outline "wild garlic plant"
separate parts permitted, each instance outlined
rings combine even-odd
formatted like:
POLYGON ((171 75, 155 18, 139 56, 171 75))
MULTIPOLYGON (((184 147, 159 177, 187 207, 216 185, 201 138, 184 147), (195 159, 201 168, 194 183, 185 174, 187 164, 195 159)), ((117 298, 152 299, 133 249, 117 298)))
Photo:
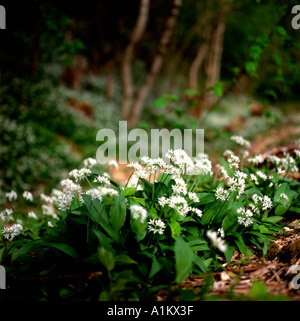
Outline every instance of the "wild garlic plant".
MULTIPOLYGON (((2 211, 0 217, 2 224, 2 244, 8 246, 7 255, 16 247, 22 254, 21 247, 25 246, 37 252, 41 251, 41 247, 54 248, 75 260, 104 266, 111 283, 117 280, 120 266, 129 264, 131 269, 135 271, 135 279, 142 284, 154 283, 163 278, 180 282, 191 273, 202 273, 212 268, 223 268, 224 260, 228 263, 236 250, 248 256, 253 246, 264 255, 268 249, 270 239, 283 230, 279 222, 283 219, 286 212, 300 212, 299 196, 300 184, 288 178, 288 173, 298 171, 299 161, 299 149, 295 150, 294 155, 286 154, 281 159, 276 156, 265 158, 261 155, 249 156, 250 142, 239 136, 233 136, 232 140, 238 145, 239 154, 227 149, 214 167, 207 154, 200 154, 192 158, 183 150, 171 150, 162 158, 142 157, 141 162, 127 164, 133 173, 123 186, 112 180, 108 170, 118 166, 116 162, 110 162, 107 168, 99 170, 95 160, 91 158, 84 161, 82 169, 73 169, 60 184, 60 189, 53 190, 51 196, 41 195, 42 200, 43 224, 40 231, 31 228, 29 224, 23 225, 21 221, 14 222, 13 209, 7 208, 2 211), (25 244, 17 243, 21 238, 25 244)), ((7 202, 14 202, 18 196, 13 192, 7 194, 7 202)), ((25 191, 22 196, 29 202, 33 199, 31 194, 25 191)), ((28 216, 32 222, 38 215, 29 210, 28 216)))

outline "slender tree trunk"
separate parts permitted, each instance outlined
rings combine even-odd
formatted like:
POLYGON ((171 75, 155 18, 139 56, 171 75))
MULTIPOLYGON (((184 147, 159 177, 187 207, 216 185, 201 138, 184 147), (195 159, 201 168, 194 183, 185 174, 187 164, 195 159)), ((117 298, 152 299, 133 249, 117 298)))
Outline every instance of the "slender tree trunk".
POLYGON ((125 51, 121 67, 121 78, 123 89, 122 114, 122 119, 127 119, 130 113, 130 108, 132 103, 133 89, 131 77, 132 62, 134 51, 136 45, 140 40, 145 30, 149 16, 150 0, 141 0, 140 5, 139 12, 136 24, 133 30, 131 35, 130 42, 125 51))
POLYGON ((114 95, 115 91, 114 73, 114 62, 110 62, 107 64, 106 73, 106 95, 109 99, 110 98, 114 95))
POLYGON ((199 71, 203 63, 208 51, 209 47, 209 37, 210 31, 206 30, 203 41, 199 47, 196 56, 193 61, 190 67, 189 72, 189 89, 191 89, 198 90, 199 88, 198 81, 199 71))
POLYGON ((147 76, 144 84, 138 92, 137 97, 132 107, 131 112, 129 119, 129 125, 134 126, 136 125, 140 117, 142 111, 143 105, 149 91, 162 67, 164 58, 167 48, 169 44, 174 31, 178 15, 182 4, 182 0, 174 0, 172 6, 171 13, 167 20, 165 29, 162 34, 156 55, 155 55, 149 72, 147 76))
POLYGON ((211 44, 211 48, 207 65, 207 73, 206 90, 209 90, 206 96, 206 108, 211 108, 217 99, 216 95, 211 91, 214 85, 220 81, 221 67, 221 62, 222 58, 224 37, 226 24, 226 18, 230 8, 229 5, 223 5, 218 12, 218 18, 216 27, 213 33, 211 44))

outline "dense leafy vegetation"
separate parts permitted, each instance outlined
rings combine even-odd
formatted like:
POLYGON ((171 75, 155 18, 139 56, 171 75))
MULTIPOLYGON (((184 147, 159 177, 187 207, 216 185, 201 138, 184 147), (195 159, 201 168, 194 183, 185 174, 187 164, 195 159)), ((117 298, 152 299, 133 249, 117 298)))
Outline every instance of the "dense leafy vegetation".
MULTIPOLYGON (((48 208, 47 215, 22 214, 14 206, 17 195, 13 192, 6 194, 11 207, 1 212, 2 223, 11 222, 11 227, 2 227, 2 238, 1 263, 6 266, 10 277, 45 277, 45 285, 34 291, 30 288, 25 294, 41 299, 55 299, 72 297, 72 290, 66 288, 58 280, 53 285, 46 277, 94 272, 96 276, 84 293, 83 299, 111 300, 115 298, 130 299, 149 299, 158 286, 181 282, 189 275, 205 273, 214 269, 222 269, 231 258, 236 250, 247 256, 251 256, 255 250, 265 255, 272 239, 283 227, 279 224, 287 211, 299 211, 299 199, 300 185, 287 177, 288 173, 299 170, 299 150, 295 150, 295 158, 287 153, 283 159, 271 155, 265 161, 261 154, 251 158, 247 157, 248 140, 233 135, 232 140, 243 146, 239 157, 227 149, 222 157, 215 173, 212 172, 212 164, 205 153, 192 159, 182 150, 168 151, 167 157, 169 164, 162 159, 142 158, 143 164, 135 163, 127 165, 133 169, 133 173, 125 186, 121 186, 110 179, 108 174, 98 167, 95 160, 88 158, 80 170, 72 170, 67 178, 61 182, 62 190, 54 190, 51 196, 41 195, 48 208), (197 175, 188 175, 194 169, 198 171, 197 175)), ((32 194, 26 193, 22 195, 28 202, 32 201, 32 194)), ((111 166, 117 165, 112 161, 111 166)))

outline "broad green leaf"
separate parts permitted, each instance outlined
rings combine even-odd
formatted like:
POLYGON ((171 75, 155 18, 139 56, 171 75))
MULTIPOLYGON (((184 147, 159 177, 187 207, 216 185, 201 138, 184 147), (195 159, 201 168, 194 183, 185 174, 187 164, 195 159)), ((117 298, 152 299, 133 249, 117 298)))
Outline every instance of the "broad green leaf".
POLYGON ((129 264, 137 264, 139 263, 135 261, 128 256, 129 255, 124 254, 120 254, 120 255, 115 256, 115 261, 116 263, 129 264))
POLYGON ((73 247, 69 245, 64 243, 46 242, 42 242, 42 244, 43 246, 57 249, 61 251, 75 259, 78 257, 78 253, 77 252, 73 247))
POLYGON ((113 227, 116 231, 119 231, 123 226, 125 222, 126 218, 126 208, 125 199, 121 194, 113 196, 113 200, 112 203, 110 207, 110 221, 113 227))
POLYGON ((284 218, 281 216, 270 216, 272 217, 268 217, 262 220, 264 222, 275 224, 282 220, 284 218))
POLYGON ((110 251, 113 252, 113 248, 111 244, 113 240, 107 236, 101 231, 98 229, 93 229, 93 232, 96 236, 99 241, 100 245, 101 246, 110 251))
POLYGON ((207 268, 203 260, 195 253, 193 253, 193 263, 204 273, 208 272, 207 271, 207 268))
POLYGON ((280 196, 282 193, 287 194, 290 189, 289 185, 285 182, 281 184, 278 188, 275 194, 274 199, 275 202, 279 202, 281 198, 281 196, 280 196))
POLYGON ((122 191, 122 193, 123 197, 127 197, 133 195, 135 193, 136 189, 136 187, 128 187, 126 188, 122 191))
POLYGON ((152 262, 151 269, 150 268, 149 276, 147 277, 151 278, 153 277, 164 267, 162 263, 161 263, 157 260, 154 258, 152 262))
POLYGON ((88 210, 89 216, 94 222, 98 223, 113 240, 118 241, 119 241, 119 236, 117 232, 111 225, 104 205, 100 203, 100 201, 96 199, 92 200, 90 196, 85 194, 82 195, 82 196, 88 210))
POLYGON ((270 234, 270 232, 266 226, 262 225, 259 226, 259 231, 264 234, 270 234))
POLYGON ((98 250, 98 256, 101 262, 106 268, 109 272, 113 269, 115 265, 115 261, 113 253, 107 250, 103 247, 100 247, 98 250))
POLYGON ((200 204, 203 205, 214 202, 216 200, 215 195, 214 193, 198 193, 197 195, 200 201, 200 204))
POLYGON ((175 242, 174 250, 175 252, 175 261, 176 275, 175 282, 181 282, 187 277, 190 272, 191 274, 193 263, 193 257, 194 253, 190 248, 188 244, 181 238, 177 238, 175 242))
POLYGON ((226 251, 224 252, 226 260, 229 261, 230 261, 236 249, 235 246, 228 246, 227 244, 226 251))
POLYGON ((181 226, 179 222, 175 220, 171 220, 168 225, 169 225, 169 226, 171 230, 171 234, 174 239, 175 239, 179 236, 181 235, 181 226))

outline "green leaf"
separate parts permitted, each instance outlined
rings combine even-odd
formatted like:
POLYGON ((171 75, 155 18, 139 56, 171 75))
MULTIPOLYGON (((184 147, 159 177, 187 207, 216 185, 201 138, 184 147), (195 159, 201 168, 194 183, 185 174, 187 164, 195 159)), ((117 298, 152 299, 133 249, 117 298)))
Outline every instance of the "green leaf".
POLYGON ((248 61, 247 63, 246 61, 245 67, 247 72, 250 73, 255 72, 257 69, 257 63, 256 63, 252 61, 248 61))
POLYGON ((107 250, 103 247, 100 247, 98 250, 98 256, 101 262, 106 268, 109 272, 113 269, 115 265, 115 261, 113 253, 107 250))
POLYGON ((151 268, 149 274, 148 278, 152 278, 164 267, 162 263, 161 263, 157 260, 154 258, 152 262, 151 268))
POLYGON ((171 220, 168 224, 171 230, 171 232, 172 238, 176 239, 177 237, 181 235, 181 226, 179 222, 175 220, 171 220))
POLYGON ((92 200, 90 196, 85 194, 82 194, 83 199, 86 205, 89 215, 90 218, 95 222, 99 224, 112 239, 118 242, 119 240, 119 236, 117 232, 111 225, 104 205, 100 203, 100 201, 96 199, 92 200))
POLYGON ((188 275, 192 270, 193 260, 193 256, 194 252, 190 249, 189 245, 181 238, 177 238, 175 242, 174 250, 175 252, 175 261, 176 275, 175 282, 182 282, 188 275))
POLYGON ((281 196, 280 196, 282 193, 287 194, 290 189, 289 185, 286 183, 282 183, 278 188, 275 194, 274 199, 275 202, 279 202, 281 198, 281 196))
POLYGON ((195 253, 193 253, 193 263, 204 273, 208 272, 207 271, 207 268, 203 260, 195 253))
POLYGON ((203 205, 214 202, 216 200, 215 195, 214 193, 198 193, 197 195, 200 201, 200 204, 203 205))
POLYGON ((120 194, 113 197, 113 201, 110 208, 110 221, 113 227, 117 231, 119 231, 123 226, 125 222, 126 218, 126 209, 125 198, 120 194))
POLYGON ((227 244, 226 251, 224 252, 226 260, 229 261, 230 261, 236 249, 235 246, 228 246, 227 244))
POLYGON ((47 242, 42 242, 42 245, 48 247, 57 249, 60 251, 61 251, 75 259, 78 258, 78 254, 76 250, 71 246, 67 244, 63 243, 47 242))
POLYGON ((121 254, 116 256, 115 257, 115 261, 116 263, 129 264, 138 264, 138 262, 137 262, 132 259, 127 255, 123 254, 121 254))
POLYGON ((127 197, 133 195, 135 193, 136 189, 136 187, 128 187, 126 188, 122 191, 122 193, 123 197, 127 197))
POLYGON ((287 36, 287 33, 285 29, 281 26, 277 26, 276 29, 277 34, 281 35, 282 36, 287 36))
POLYGON ((213 91, 216 96, 221 97, 223 94, 223 83, 217 82, 219 83, 215 83, 213 87, 213 91))
POLYGON ((270 232, 267 227, 263 226, 265 225, 260 225, 259 227, 259 231, 264 234, 270 234, 270 232))
POLYGON ((154 105, 156 108, 165 108, 167 103, 166 99, 162 98, 158 98, 155 102, 154 105))
POLYGON ((222 206, 223 206, 223 202, 221 200, 217 200, 216 202, 208 204, 205 208, 204 213, 201 219, 202 224, 206 225, 207 224, 211 222, 219 211, 222 206))
POLYGON ((300 214, 300 208, 298 207, 290 207, 289 211, 300 214))
POLYGON ((262 220, 263 222, 272 223, 270 224, 275 224, 279 222, 279 221, 283 219, 283 217, 281 216, 270 216, 272 217, 268 217, 262 220))
POLYGON ((185 95, 189 95, 187 96, 192 95, 199 95, 200 94, 199 90, 192 89, 189 89, 185 90, 185 95))

